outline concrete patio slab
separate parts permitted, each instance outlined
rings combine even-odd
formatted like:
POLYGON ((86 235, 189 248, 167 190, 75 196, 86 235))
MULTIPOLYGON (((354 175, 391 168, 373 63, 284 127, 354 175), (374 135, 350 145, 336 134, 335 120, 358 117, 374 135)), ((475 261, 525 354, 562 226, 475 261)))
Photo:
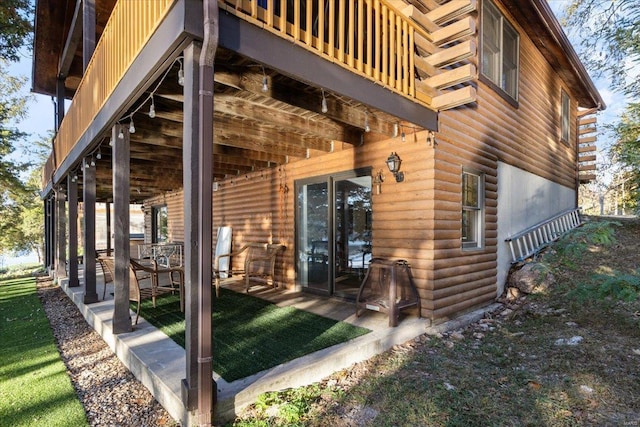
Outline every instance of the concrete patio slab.
MULTIPOLYGON (((215 422, 220 424, 233 419, 242 408, 254 402, 260 393, 310 384, 361 361, 365 360, 425 333, 433 334, 458 328, 481 318, 490 307, 477 310, 452 321, 434 326, 426 319, 418 318, 416 310, 403 312, 397 327, 388 327, 388 317, 384 314, 371 311, 355 317, 355 304, 331 298, 265 287, 253 287, 251 294, 269 300, 280 306, 293 306, 316 314, 367 328, 373 332, 344 343, 327 348, 236 381, 229 383, 214 372, 213 378, 216 382, 218 399, 214 416, 215 422)), ((186 357, 185 350, 141 317, 132 332, 116 335, 112 334, 113 298, 113 284, 107 284, 106 300, 91 304, 83 304, 84 282, 81 277, 79 287, 69 287, 66 279, 61 280, 61 287, 77 306, 87 321, 102 337, 107 344, 127 367, 150 391, 171 416, 186 426, 195 425, 195 418, 184 408, 181 396, 181 381, 186 375, 186 357)), ((237 291, 244 292, 244 283, 228 279, 221 286, 237 291)), ((98 273, 97 286, 98 295, 102 295, 104 282, 98 273)))

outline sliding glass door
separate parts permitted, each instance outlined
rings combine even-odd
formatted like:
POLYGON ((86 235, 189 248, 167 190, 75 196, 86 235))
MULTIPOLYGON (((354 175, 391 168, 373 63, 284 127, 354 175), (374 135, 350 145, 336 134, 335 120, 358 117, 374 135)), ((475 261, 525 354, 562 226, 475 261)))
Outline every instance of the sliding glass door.
POLYGON ((371 231, 372 217, 371 194, 371 178, 369 170, 360 170, 302 180, 296 183, 297 204, 296 208, 297 214, 297 269, 298 279, 304 290, 329 295, 335 295, 350 299, 354 299, 371 257, 371 231))

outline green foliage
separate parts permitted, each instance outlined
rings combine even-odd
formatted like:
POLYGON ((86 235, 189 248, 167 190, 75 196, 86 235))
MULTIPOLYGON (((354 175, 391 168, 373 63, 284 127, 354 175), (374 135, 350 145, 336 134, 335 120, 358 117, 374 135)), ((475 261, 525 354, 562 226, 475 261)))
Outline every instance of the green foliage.
POLYGON ((278 392, 269 392, 261 394, 257 399, 254 405, 254 419, 250 421, 237 420, 233 425, 237 427, 242 426, 250 426, 254 427, 261 426, 301 426, 305 425, 305 418, 311 409, 313 404, 319 401, 323 395, 328 393, 331 390, 323 389, 318 385, 314 384, 309 386, 295 389, 289 389, 278 392), (272 411, 271 408, 277 408, 272 411))
POLYGON ((636 0, 573 0, 566 10, 566 25, 580 34, 582 52, 581 57, 591 72, 598 77, 606 75, 611 81, 615 89, 628 95, 637 96, 640 92, 640 82, 637 69, 629 64, 638 64, 640 60, 640 34, 638 30, 640 19, 640 11, 636 0))
POLYGON ((32 26, 33 18, 33 0, 3 0, 0 3, 0 59, 14 61, 18 61, 19 57, 19 51, 23 46, 30 47, 31 45, 33 28, 32 26))
POLYGON ((580 302, 584 302, 590 300, 610 298, 616 301, 632 302, 640 298, 640 270, 636 270, 633 274, 627 274, 616 272, 609 275, 598 275, 589 283, 583 283, 578 285, 574 290, 569 292, 568 296, 575 299, 580 302))
POLYGON ((580 227, 568 232, 551 246, 556 251, 550 255, 545 257, 546 260, 558 263, 567 267, 573 267, 590 245, 610 246, 616 243, 615 232, 615 227, 622 225, 618 222, 612 221, 592 221, 584 224, 580 227))

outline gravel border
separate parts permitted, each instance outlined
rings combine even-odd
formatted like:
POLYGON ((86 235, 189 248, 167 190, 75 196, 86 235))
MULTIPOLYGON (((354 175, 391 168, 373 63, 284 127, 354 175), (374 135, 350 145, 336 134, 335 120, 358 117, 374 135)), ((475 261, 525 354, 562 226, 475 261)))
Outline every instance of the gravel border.
POLYGON ((180 426, 154 398, 151 394, 120 361, 98 334, 88 324, 78 309, 59 286, 53 286, 51 279, 38 279, 37 289, 39 297, 49 321, 58 349, 77 395, 84 408, 89 425, 95 426, 180 426))

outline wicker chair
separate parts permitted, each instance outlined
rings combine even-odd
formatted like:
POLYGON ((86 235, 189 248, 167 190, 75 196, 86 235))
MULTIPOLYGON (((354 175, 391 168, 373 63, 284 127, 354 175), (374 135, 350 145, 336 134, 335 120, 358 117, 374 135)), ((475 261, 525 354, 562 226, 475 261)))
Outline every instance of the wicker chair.
POLYGON ((103 274, 104 284, 103 291, 103 295, 102 299, 104 300, 106 296, 107 284, 113 282, 113 272, 107 264, 106 260, 107 256, 103 255, 99 255, 96 259, 101 268, 103 274))
POLYGON ((231 253, 218 255, 214 258, 213 274, 216 290, 216 296, 218 296, 219 290, 221 273, 226 273, 232 276, 236 274, 243 274, 245 277, 245 292, 249 291, 251 278, 260 277, 265 279, 270 278, 272 286, 277 287, 277 283, 275 280, 275 266, 277 255, 287 248, 281 244, 257 243, 248 243, 243 246, 237 251, 231 253), (243 254, 246 252, 243 270, 233 270, 230 265, 229 270, 219 270, 219 258, 229 257, 229 258, 243 254))

